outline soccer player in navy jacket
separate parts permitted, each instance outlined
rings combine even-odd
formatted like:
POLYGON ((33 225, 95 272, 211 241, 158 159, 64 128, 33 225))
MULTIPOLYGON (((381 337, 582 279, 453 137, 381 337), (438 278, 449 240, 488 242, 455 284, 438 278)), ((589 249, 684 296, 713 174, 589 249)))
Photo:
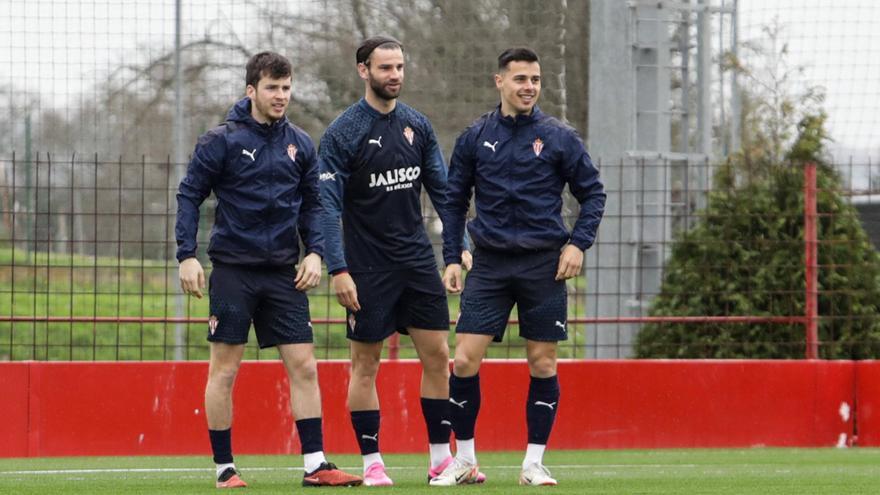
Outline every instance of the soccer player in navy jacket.
MULTIPOLYGON (((442 221, 445 217, 446 169, 431 125, 425 116, 398 100, 404 79, 404 57, 401 42, 389 37, 379 36, 366 39, 356 51, 357 71, 365 86, 365 97, 348 108, 330 124, 321 141, 319 153, 322 200, 325 208, 324 234, 327 242, 326 262, 339 303, 347 309, 347 334, 351 350, 351 375, 348 398, 351 420, 364 462, 364 485, 391 486, 379 449, 380 413, 376 382, 384 340, 396 332, 410 335, 422 364, 421 404, 428 431, 431 465, 427 476, 433 477, 452 462, 449 445, 448 344, 449 316, 446 295, 422 218, 421 190, 424 186, 442 221)), ((473 479, 478 482, 485 478, 478 474, 473 479)))
POLYGON ((253 56, 246 65, 246 97, 234 104, 225 123, 200 137, 186 174, 179 187, 176 232, 181 286, 185 293, 201 298, 205 283, 204 272, 195 254, 200 205, 213 190, 218 202, 208 252, 213 265, 209 286, 210 312, 207 337, 210 342, 210 361, 205 396, 205 410, 216 469, 218 488, 246 487, 235 467, 231 450, 232 391, 252 321, 260 348, 277 346, 290 382, 291 404, 304 455, 305 473, 302 484, 306 486, 359 485, 362 478, 345 473, 324 458, 320 393, 306 290, 316 287, 320 279, 324 240, 320 225, 322 211, 319 194, 317 157, 313 143, 304 131, 290 123, 285 115, 290 97, 292 78, 291 62, 277 53, 265 52, 253 56), (298 268, 300 238, 307 250, 298 268))
POLYGON ((536 105, 541 89, 541 72, 537 54, 528 48, 511 48, 500 54, 495 82, 501 98, 500 105, 474 122, 456 141, 450 165, 447 202, 450 213, 443 230, 446 289, 454 293, 462 292, 460 244, 472 191, 475 199, 476 218, 467 225, 474 247, 474 259, 461 300, 461 315, 456 328, 456 347, 450 390, 453 429, 456 435, 457 453, 454 462, 430 482, 434 485, 454 485, 468 482, 478 471, 474 445, 475 425, 480 405, 479 368, 490 342, 502 340, 512 306, 517 304, 521 337, 525 338, 531 380, 526 403, 528 443, 519 482, 528 485, 553 485, 557 484, 543 464, 543 454, 554 422, 560 396, 556 362, 558 340, 567 340, 567 298, 565 281, 581 272, 585 250, 592 245, 604 210, 605 194, 599 175, 575 130, 541 111, 536 105), (567 184, 581 207, 572 232, 567 231, 561 216, 563 187, 567 184))

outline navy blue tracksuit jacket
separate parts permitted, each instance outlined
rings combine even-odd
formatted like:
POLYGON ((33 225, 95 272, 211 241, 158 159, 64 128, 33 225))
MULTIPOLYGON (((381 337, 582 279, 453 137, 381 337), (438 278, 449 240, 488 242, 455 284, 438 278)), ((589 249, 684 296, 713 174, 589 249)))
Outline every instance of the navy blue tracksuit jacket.
POLYGON ((371 272, 431 266, 436 264, 429 238, 424 226, 420 196, 423 185, 441 219, 445 221, 447 210, 445 206, 446 170, 431 124, 424 115, 399 101, 391 112, 383 115, 362 99, 343 112, 331 123, 321 140, 319 153, 320 167, 320 185, 325 214, 323 224, 327 245, 326 262, 329 272, 334 274, 347 270, 351 272, 371 272))
POLYGON ((271 124, 260 124, 251 117, 251 102, 248 97, 236 103, 229 113, 225 124, 211 130, 200 137, 186 174, 179 187, 177 220, 175 230, 178 246, 177 257, 179 261, 195 256, 200 205, 213 189, 217 199, 215 222, 211 233, 208 254, 213 262, 238 265, 265 266, 295 265, 299 258, 300 236, 307 252, 323 256, 324 242, 320 222, 323 211, 320 201, 317 158, 314 144, 306 133, 284 118, 271 124))
POLYGON ((475 190, 476 217, 467 225, 472 242, 478 249, 508 252, 512 254, 559 249, 568 242, 585 251, 593 244, 604 209, 606 195, 598 173, 575 130, 556 119, 546 115, 536 106, 530 116, 503 117, 499 106, 495 110, 480 117, 457 139, 451 159, 446 202, 450 212, 443 229, 444 261, 448 264, 461 262, 461 241, 471 194, 475 190), (580 205, 579 215, 571 233, 566 229, 561 214, 563 189, 566 183, 580 205))

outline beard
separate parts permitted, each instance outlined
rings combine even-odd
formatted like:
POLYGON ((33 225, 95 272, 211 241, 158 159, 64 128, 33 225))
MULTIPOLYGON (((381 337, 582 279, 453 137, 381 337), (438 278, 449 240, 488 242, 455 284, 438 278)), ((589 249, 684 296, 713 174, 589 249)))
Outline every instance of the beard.
POLYGON ((263 102, 256 100, 252 100, 252 106, 253 104, 260 113, 267 119, 269 123, 273 123, 279 120, 284 116, 283 111, 281 116, 275 116, 273 112, 274 112, 271 102, 263 102))
POLYGON ((374 79, 370 77, 369 81, 371 89, 373 90, 376 95, 385 100, 392 100, 397 99, 402 88, 402 81, 400 88, 396 92, 392 92, 385 88, 385 86, 374 79))

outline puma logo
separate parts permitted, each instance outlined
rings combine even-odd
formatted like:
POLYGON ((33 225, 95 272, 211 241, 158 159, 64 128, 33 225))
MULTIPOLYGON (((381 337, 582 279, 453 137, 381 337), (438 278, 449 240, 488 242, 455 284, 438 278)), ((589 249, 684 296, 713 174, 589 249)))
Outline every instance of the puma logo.
POLYGON ((442 420, 440 424, 442 425, 451 426, 452 426, 450 421, 446 420, 442 420))
POLYGON ((456 406, 460 408, 464 409, 464 405, 469 401, 465 400, 459 403, 460 402, 456 402, 453 398, 450 398, 449 401, 456 406))
POLYGON ((495 153, 497 144, 498 144, 498 141, 495 141, 495 142, 491 144, 487 141, 483 141, 483 146, 489 148, 495 153))
POLYGON ((378 433, 372 436, 371 436, 363 434, 361 436, 362 439, 371 440, 375 442, 377 442, 378 433))
POLYGON ((557 326, 565 330, 565 322, 561 322, 557 320, 556 322, 555 320, 555 326, 557 326))
POLYGON ((378 139, 369 139, 368 144, 374 144, 378 145, 379 148, 383 148, 382 147, 381 141, 382 137, 381 135, 378 139))
POLYGON ((533 405, 540 406, 545 406, 552 410, 554 410, 557 403, 558 402, 548 403, 541 401, 536 401, 533 405))
POLYGON ((255 156, 256 148, 252 150, 254 151, 248 151, 244 149, 242 150, 242 154, 245 155, 249 156, 252 160, 252 162, 255 161, 255 156))

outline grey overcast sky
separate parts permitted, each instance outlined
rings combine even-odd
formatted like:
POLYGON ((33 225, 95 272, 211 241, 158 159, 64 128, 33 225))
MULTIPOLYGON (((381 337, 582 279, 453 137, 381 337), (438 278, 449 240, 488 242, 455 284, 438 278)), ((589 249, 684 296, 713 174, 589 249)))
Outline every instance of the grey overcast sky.
POLYGON ((804 67, 805 83, 824 87, 826 94, 825 108, 829 115, 829 124, 838 160, 846 160, 851 154, 855 160, 865 160, 869 155, 876 164, 880 155, 880 0, 739 0, 740 41, 761 38, 761 28, 777 17, 783 27, 784 40, 788 42, 791 62, 804 67))
MULTIPOLYGON (((40 94, 40 107, 71 108, 98 89, 97 78, 105 77, 124 59, 129 62, 147 60, 173 47, 175 0, 0 0, 0 85, 14 84, 40 94)), ((827 95, 826 105, 839 160, 853 153, 857 160, 880 156, 880 0, 739 0, 740 40, 753 40, 761 36, 760 28, 778 17, 784 28, 784 35, 789 44, 792 63, 805 66, 806 83, 825 87, 827 95)), ((189 36, 198 36, 207 31, 221 33, 238 32, 254 15, 241 1, 184 0, 184 33, 189 36)), ((304 0, 305 4, 320 5, 313 0, 304 0)))

